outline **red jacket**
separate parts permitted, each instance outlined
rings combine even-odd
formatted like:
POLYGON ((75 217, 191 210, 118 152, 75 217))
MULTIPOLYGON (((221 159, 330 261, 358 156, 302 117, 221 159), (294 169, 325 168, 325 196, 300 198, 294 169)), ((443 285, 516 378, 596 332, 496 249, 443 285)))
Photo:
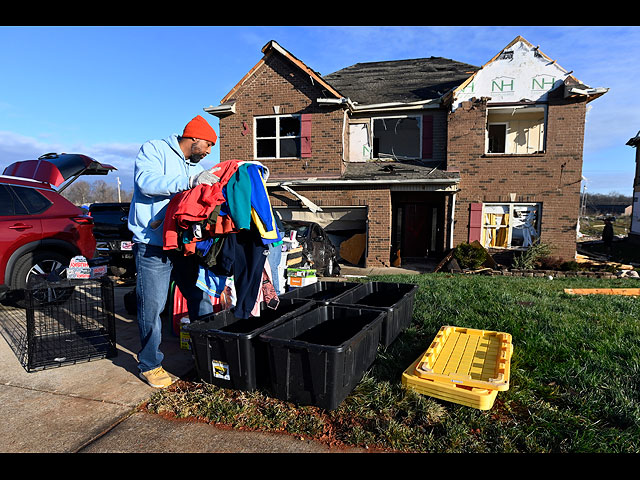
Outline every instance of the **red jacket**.
MULTIPOLYGON (((222 193, 223 188, 238 168, 238 160, 229 160, 218 164, 213 168, 221 166, 221 170, 215 173, 220 177, 220 181, 212 185, 198 185, 191 189, 178 193, 172 198, 167 207, 163 229, 164 249, 169 250, 178 248, 178 228, 189 228, 189 222, 197 222, 207 219, 217 205, 224 203, 226 200, 222 193)), ((221 218, 220 225, 216 224, 215 233, 228 233, 234 229, 233 223, 221 218)))

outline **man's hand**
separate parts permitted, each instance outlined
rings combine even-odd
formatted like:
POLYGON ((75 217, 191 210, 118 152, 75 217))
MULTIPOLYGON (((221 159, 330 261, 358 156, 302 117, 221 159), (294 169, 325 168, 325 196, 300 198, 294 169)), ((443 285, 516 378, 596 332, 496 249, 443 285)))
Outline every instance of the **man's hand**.
POLYGON ((220 170, 220 167, 204 170, 203 171, 193 175, 189 179, 189 189, 201 184, 210 185, 218 182, 220 179, 214 173, 220 170))

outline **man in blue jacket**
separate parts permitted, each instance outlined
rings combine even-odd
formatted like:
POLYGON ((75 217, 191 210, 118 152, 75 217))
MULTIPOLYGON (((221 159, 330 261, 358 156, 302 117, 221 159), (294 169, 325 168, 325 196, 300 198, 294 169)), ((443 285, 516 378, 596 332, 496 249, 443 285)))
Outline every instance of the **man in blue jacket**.
POLYGON ((136 263, 137 317, 141 343, 141 349, 138 354, 138 366, 141 378, 153 387, 163 388, 172 384, 174 380, 162 367, 163 354, 160 350, 162 323, 159 315, 164 309, 172 276, 187 302, 190 319, 194 321, 212 312, 213 308, 209 296, 196 286, 198 267, 194 257, 163 249, 163 228, 167 206, 174 195, 200 184, 213 184, 219 180, 215 173, 218 169, 205 170, 199 163, 210 152, 217 139, 216 132, 199 114, 186 125, 181 136, 175 134, 163 140, 152 140, 143 144, 135 161, 134 174, 134 190, 127 224, 133 235, 133 251, 136 263))

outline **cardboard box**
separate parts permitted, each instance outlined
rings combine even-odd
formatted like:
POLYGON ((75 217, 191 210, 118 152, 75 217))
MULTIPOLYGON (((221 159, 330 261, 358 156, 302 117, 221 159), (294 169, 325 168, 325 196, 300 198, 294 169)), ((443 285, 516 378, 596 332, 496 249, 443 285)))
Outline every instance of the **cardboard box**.
POLYGON ((91 275, 91 270, 85 257, 83 256, 76 256, 71 259, 68 269, 67 267, 67 278, 72 279, 89 279, 91 275))
POLYGON ((294 287, 301 287, 305 286, 310 285, 317 282, 318 278, 315 276, 311 277, 288 277, 288 285, 294 287))
POLYGON ((183 327, 189 324, 190 320, 188 316, 186 316, 180 319, 180 348, 189 350, 191 349, 189 341, 190 337, 189 332, 185 331, 183 327))
POLYGON ((74 256, 71 260, 67 270, 67 279, 95 279, 104 276, 107 272, 107 265, 101 265, 90 267, 85 257, 83 256, 74 256))
POLYGON ((90 267, 90 278, 93 279, 101 277, 107 274, 107 266, 105 265, 99 265, 101 266, 90 267))
POLYGON ((303 269, 295 268, 288 268, 287 271, 287 276, 290 277, 303 277, 301 278, 315 277, 316 275, 316 270, 314 269, 302 268, 303 269))

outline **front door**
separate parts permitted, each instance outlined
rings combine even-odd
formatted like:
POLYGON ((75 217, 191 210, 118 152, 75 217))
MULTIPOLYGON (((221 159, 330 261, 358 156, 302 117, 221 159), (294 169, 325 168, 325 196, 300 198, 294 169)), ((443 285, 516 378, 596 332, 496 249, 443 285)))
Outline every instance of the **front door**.
POLYGON ((428 256, 431 243, 431 212, 432 208, 427 204, 422 203, 414 204, 409 203, 401 206, 402 210, 402 218, 401 253, 402 259, 419 258, 424 258, 428 256))
POLYGON ((392 193, 392 229, 391 262, 398 264, 421 263, 429 257, 436 257, 443 252, 445 239, 444 231, 446 197, 440 192, 428 192, 400 191, 392 193))

